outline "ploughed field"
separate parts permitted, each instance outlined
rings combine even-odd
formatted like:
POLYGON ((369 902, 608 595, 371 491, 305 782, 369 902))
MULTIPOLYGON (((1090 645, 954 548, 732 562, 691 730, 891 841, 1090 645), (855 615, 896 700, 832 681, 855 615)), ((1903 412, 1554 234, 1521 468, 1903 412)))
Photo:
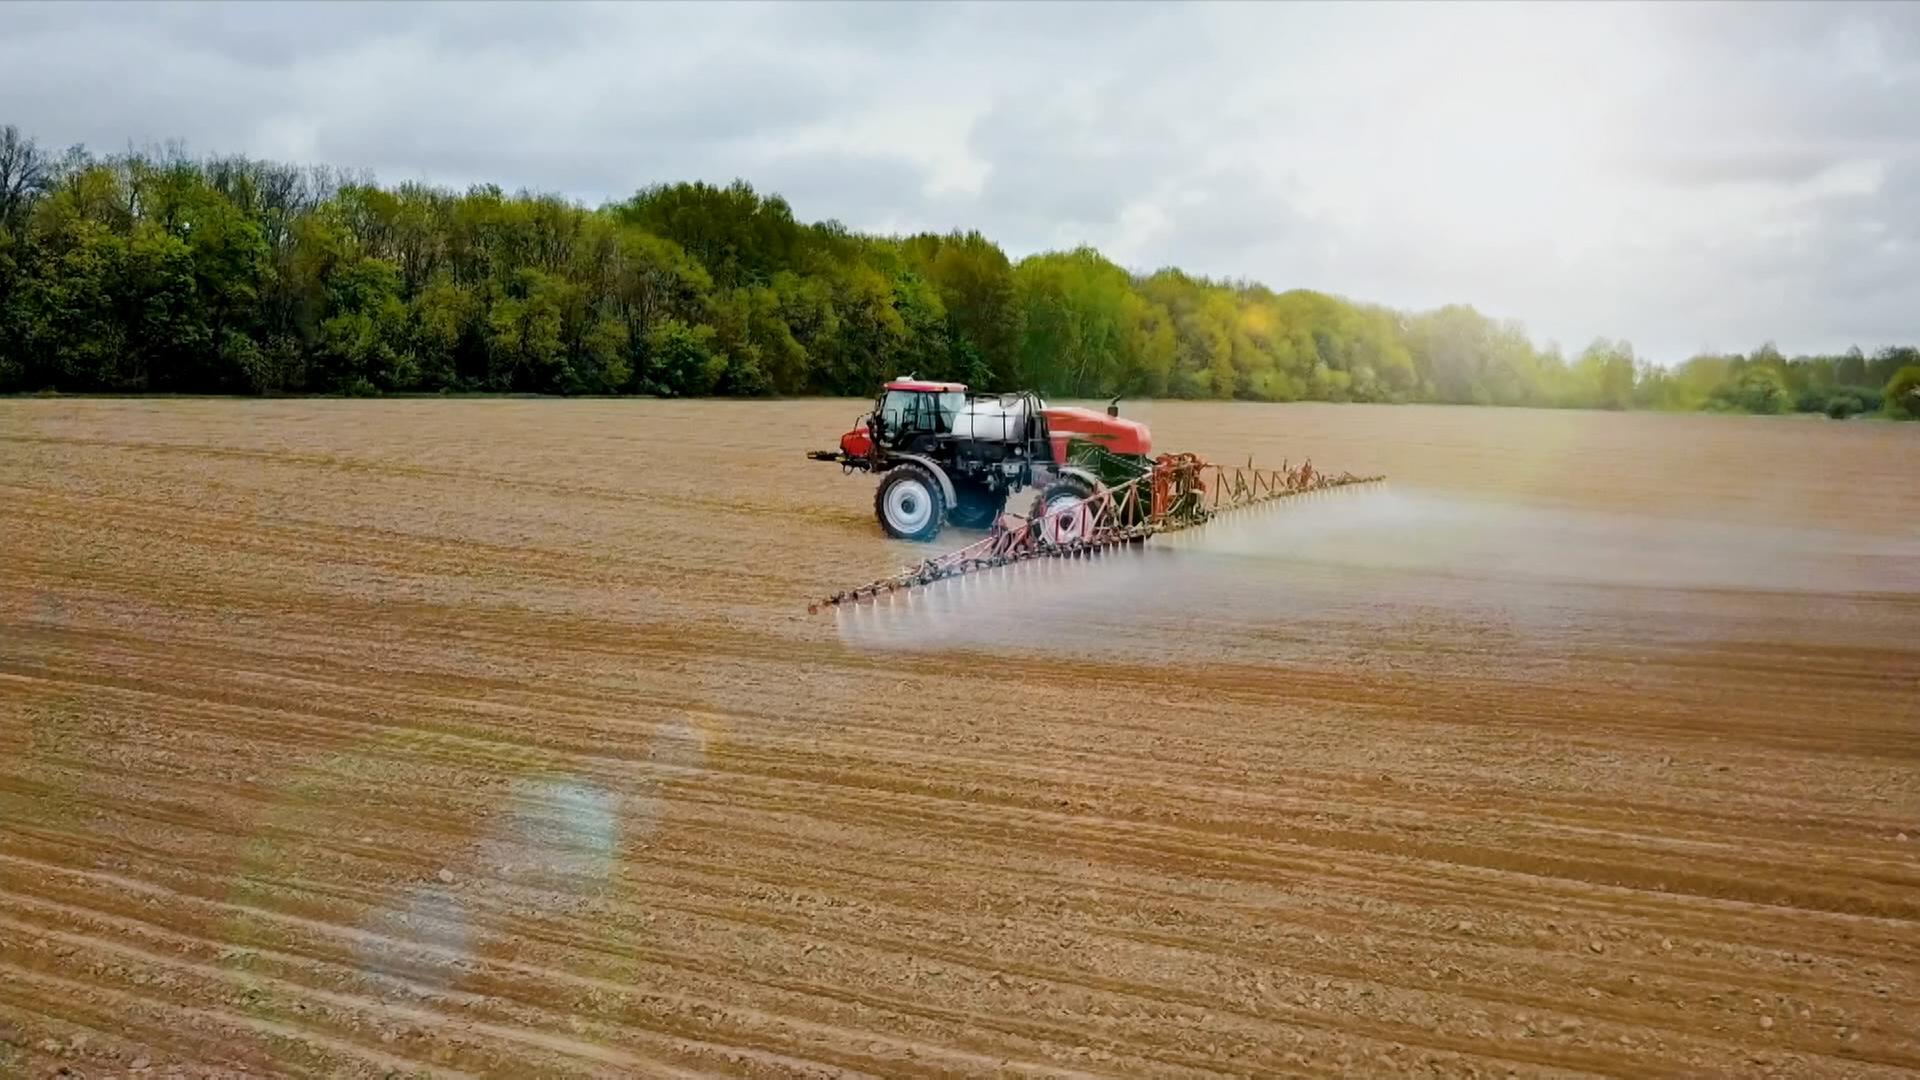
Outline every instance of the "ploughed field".
POLYGON ((1033 564, 858 609, 808 616, 807 603, 931 553, 881 537, 869 480, 809 461, 862 411, 857 402, 0 400, 0 1075, 792 1075, 879 1074, 1890 1076, 1920 1070, 1920 433, 1892 424, 1406 407, 1139 404, 1160 449, 1389 474, 1386 486, 1310 497, 1100 559, 1033 564))

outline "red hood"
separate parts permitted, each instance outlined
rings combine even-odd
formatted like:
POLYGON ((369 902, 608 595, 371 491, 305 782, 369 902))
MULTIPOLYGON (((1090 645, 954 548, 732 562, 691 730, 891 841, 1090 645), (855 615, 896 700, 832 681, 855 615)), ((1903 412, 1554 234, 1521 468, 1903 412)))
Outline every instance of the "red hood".
MULTIPOLYGON (((1133 420, 1111 416, 1086 408, 1061 406, 1042 409, 1050 432, 1058 443, 1062 436, 1091 441, 1116 454, 1150 455, 1152 438, 1146 425, 1133 420)), ((1063 461, 1063 447, 1056 447, 1056 453, 1063 461)))

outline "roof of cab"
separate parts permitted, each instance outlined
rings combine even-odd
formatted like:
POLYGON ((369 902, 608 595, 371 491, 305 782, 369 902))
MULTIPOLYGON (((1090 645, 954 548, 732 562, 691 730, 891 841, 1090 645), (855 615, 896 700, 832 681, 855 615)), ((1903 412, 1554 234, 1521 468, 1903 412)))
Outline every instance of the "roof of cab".
POLYGON ((886 383, 884 389, 889 390, 926 392, 966 392, 967 388, 966 384, 947 382, 938 382, 907 378, 901 378, 886 383))

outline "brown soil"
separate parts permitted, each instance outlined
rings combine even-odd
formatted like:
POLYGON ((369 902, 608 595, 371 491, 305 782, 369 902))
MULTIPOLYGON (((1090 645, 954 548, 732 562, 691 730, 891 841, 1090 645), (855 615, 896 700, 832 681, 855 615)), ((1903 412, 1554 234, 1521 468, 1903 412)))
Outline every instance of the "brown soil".
POLYGON ((1605 527, 1636 538, 1710 523, 1718 550, 1640 581, 1603 550, 1560 579, 1507 548, 1453 545, 1433 567, 1434 528, 1395 518, 1411 559, 1273 551, 1248 562, 1081 565, 1054 603, 1044 576, 994 586, 1002 614, 984 621, 952 598, 877 638, 805 604, 927 554, 880 538, 867 480, 801 459, 852 421, 858 403, 14 401, 0 401, 0 1075, 787 1075, 882 1074, 1883 1076, 1920 1071, 1920 497, 1920 429, 1887 424, 1426 408, 1143 405, 1161 448, 1390 474, 1390 499, 1524 507, 1549 553, 1605 527), (932 648, 930 610, 969 630, 932 648))

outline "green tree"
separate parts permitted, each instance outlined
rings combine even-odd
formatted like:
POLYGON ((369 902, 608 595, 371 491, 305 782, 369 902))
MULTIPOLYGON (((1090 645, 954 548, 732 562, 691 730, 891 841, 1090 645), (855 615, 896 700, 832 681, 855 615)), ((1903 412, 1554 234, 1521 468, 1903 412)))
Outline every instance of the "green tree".
POLYGON ((557 392, 571 381, 565 344, 567 308, 574 302, 572 285, 535 268, 518 270, 509 293, 493 304, 488 319, 491 361, 487 381, 490 389, 529 392, 557 392))
POLYGON ((1573 366, 1571 374, 1574 381, 1574 403, 1587 407, 1614 409, 1627 409, 1633 404, 1635 369, 1635 357, 1630 343, 1598 339, 1585 350, 1573 366))
POLYGON ((1432 388, 1431 394, 1440 401, 1455 403, 1472 403, 1487 396, 1482 388, 1481 373, 1489 353, 1493 330, 1491 322, 1470 306, 1450 305, 1412 318, 1407 331, 1408 347, 1424 383, 1432 388))
POLYGON ((1853 346, 1838 360, 1835 370, 1834 381, 1841 385, 1850 386, 1864 385, 1867 381, 1866 362, 1863 353, 1857 346, 1853 346))
POLYGON ((1889 414, 1906 419, 1920 419, 1920 365, 1908 365, 1895 372, 1884 388, 1884 407, 1889 414))
POLYGON ((413 349, 419 366, 421 389, 436 391, 467 388, 479 383, 485 376, 485 359, 480 322, 480 305, 473 291, 443 277, 420 289, 409 302, 413 349))
POLYGON ((123 300, 129 257, 128 244, 102 224, 88 220, 61 221, 57 243, 48 242, 20 284, 9 320, 20 340, 21 380, 29 389, 50 388, 85 391, 142 389, 144 373, 135 370, 129 355, 123 300))
POLYGON ((667 319, 653 327, 648 333, 646 353, 647 358, 643 386, 648 392, 672 396, 688 396, 705 394, 713 388, 727 368, 729 361, 725 354, 715 354, 713 347, 715 332, 711 326, 691 326, 675 319, 667 319))
POLYGON ((776 272, 790 267, 801 244, 801 232, 786 202, 777 196, 760 197, 748 183, 738 180, 723 189, 703 183, 682 183, 648 187, 614 210, 616 217, 651 234, 671 240, 693 256, 723 289, 770 282, 776 272))
POLYGON ((417 388, 417 366, 409 348, 407 308, 400 296, 400 276, 395 266, 382 260, 349 256, 327 266, 321 277, 312 351, 314 375, 318 382, 309 389, 362 394, 378 391, 417 388))
POLYGON ((1783 413, 1791 409, 1793 397, 1783 375, 1777 366, 1769 363, 1742 366, 1718 388, 1709 400, 1710 406, 1726 410, 1768 415, 1783 413))
POLYGON ((22 231, 35 203, 52 183, 52 163, 33 138, 23 135, 12 123, 0 127, 0 234, 17 234, 22 231))
POLYGON ((906 241, 906 254, 920 277, 933 285, 948 321, 943 331, 956 360, 946 369, 980 387, 1013 389, 1022 321, 1013 268, 1002 250, 978 232, 956 233, 945 236, 922 234, 906 241))
POLYGON ((1127 372, 1137 367, 1127 351, 1135 336, 1131 322, 1141 311, 1127 301, 1134 288, 1129 274, 1091 249, 1082 247, 1071 252, 1034 256, 1020 262, 1014 273, 1016 294, 1026 314, 1018 351, 1017 373, 1022 384, 1045 392, 1092 396, 1115 392, 1122 384, 1127 372))
POLYGON ((1906 366, 1920 364, 1920 348, 1909 346, 1890 346, 1876 352, 1866 365, 1864 380, 1865 385, 1882 386, 1906 366))

